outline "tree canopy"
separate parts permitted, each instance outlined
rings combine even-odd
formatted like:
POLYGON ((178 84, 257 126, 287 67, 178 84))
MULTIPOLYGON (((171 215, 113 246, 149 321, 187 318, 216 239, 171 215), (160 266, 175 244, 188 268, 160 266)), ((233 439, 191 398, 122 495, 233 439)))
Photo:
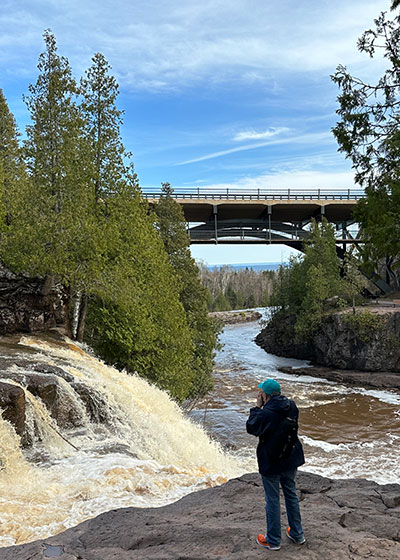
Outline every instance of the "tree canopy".
MULTIPOLYGON (((359 203, 355 212, 355 217, 361 226, 364 243, 364 256, 372 267, 381 259, 387 259, 388 264, 400 265, 400 173, 399 168, 400 140, 400 18, 397 14, 393 19, 389 19, 384 11, 375 20, 375 27, 364 32, 358 42, 358 49, 371 57, 382 56, 386 59, 386 69, 375 83, 370 83, 351 75, 345 66, 339 66, 332 78, 342 91, 338 97, 339 107, 337 111, 340 120, 333 130, 341 151, 350 159, 356 172, 355 179, 366 190, 366 198, 359 203)), ((392 11, 400 5, 396 0, 392 5, 392 11)))
POLYGON ((194 346, 194 350, 191 364, 195 375, 190 394, 193 397, 203 396, 214 385, 212 376, 214 351, 217 346, 218 327, 208 315, 207 303, 209 299, 208 289, 202 284, 199 270, 190 252, 190 240, 186 228, 186 223, 182 208, 172 196, 173 190, 169 183, 162 183, 162 194, 158 203, 155 207, 155 212, 157 216, 157 227, 177 279, 180 295, 180 300, 185 311, 194 346))
POLYGON ((68 335, 89 342, 106 361, 146 377, 180 401, 210 388, 216 332, 204 309, 205 289, 198 283, 198 270, 189 252, 188 243, 181 235, 182 224, 175 208, 158 222, 142 196, 130 154, 125 148, 121 138, 122 112, 117 108, 118 85, 104 56, 98 52, 93 56, 92 64, 78 86, 67 59, 59 54, 54 34, 48 29, 44 34, 45 49, 39 58, 38 77, 25 98, 31 117, 22 151, 19 146, 15 123, 2 93, 0 97, 0 247, 2 260, 14 271, 49 278, 60 286, 64 303, 68 335), (164 243, 166 231, 171 231, 171 246, 164 243))

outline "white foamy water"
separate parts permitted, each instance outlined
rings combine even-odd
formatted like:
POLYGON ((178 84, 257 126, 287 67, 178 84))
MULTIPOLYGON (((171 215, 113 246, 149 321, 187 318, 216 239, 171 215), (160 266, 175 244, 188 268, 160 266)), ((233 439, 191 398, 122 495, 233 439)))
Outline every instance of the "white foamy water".
MULTIPOLYGON (((61 431, 41 401, 26 390, 27 414, 31 421, 35 443, 32 450, 22 453, 19 446, 19 439, 11 425, 0 418, 0 497, 0 545, 4 546, 36 539, 54 534, 102 512, 118 507, 135 506, 140 507, 159 506, 176 500, 189 492, 221 483, 250 469, 252 464, 245 458, 240 459, 224 452, 219 443, 210 439, 203 429, 184 416, 181 410, 166 394, 137 376, 131 376, 107 366, 81 350, 78 346, 46 342, 30 337, 22 337, 20 344, 36 350, 35 354, 21 355, 33 362, 59 366, 79 382, 99 396, 107 420, 104 425, 90 421, 84 404, 66 381, 60 384, 65 397, 82 417, 81 427, 61 431)), ((23 374, 24 367, 11 367, 13 374, 23 374)))

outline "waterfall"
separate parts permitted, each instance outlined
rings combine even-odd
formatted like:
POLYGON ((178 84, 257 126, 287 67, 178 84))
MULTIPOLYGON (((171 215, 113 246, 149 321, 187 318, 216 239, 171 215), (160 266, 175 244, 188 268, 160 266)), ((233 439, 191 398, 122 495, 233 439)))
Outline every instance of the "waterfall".
POLYGON ((188 419, 167 394, 136 375, 129 375, 106 365, 79 346, 66 341, 24 336, 19 341, 19 352, 25 361, 22 365, 15 365, 2 375, 3 381, 23 387, 26 404, 26 428, 33 446, 22 452, 19 439, 10 423, 0 417, 0 491, 0 546, 26 542, 54 534, 100 513, 117 507, 136 506, 140 507, 159 506, 176 500, 191 491, 219 484, 254 467, 254 462, 226 453, 199 425, 188 419), (60 426, 41 398, 28 390, 36 375, 44 379, 46 368, 57 373, 57 411, 67 424, 60 426))

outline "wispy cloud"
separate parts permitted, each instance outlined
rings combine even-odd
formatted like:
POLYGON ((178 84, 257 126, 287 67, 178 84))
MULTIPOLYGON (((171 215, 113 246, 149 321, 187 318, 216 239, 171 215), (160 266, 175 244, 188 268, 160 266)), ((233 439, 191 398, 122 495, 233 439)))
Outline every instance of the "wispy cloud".
POLYGON ((337 189, 360 188, 354 184, 354 173, 350 171, 332 172, 323 172, 310 170, 308 171, 296 171, 269 173, 252 176, 244 177, 237 181, 220 183, 207 183, 204 187, 219 190, 225 190, 228 188, 245 190, 246 189, 296 189, 324 189, 328 190, 337 189))
POLYGON ((272 127, 262 132, 258 132, 254 130, 247 130, 237 133, 232 140, 236 141, 255 140, 260 140, 270 138, 279 134, 290 131, 290 129, 286 127, 272 127))
POLYGON ((275 75, 284 72, 311 72, 324 70, 328 74, 341 62, 348 64, 365 59, 356 49, 356 39, 378 13, 388 7, 388 0, 338 0, 334 3, 319 3, 316 10, 316 2, 300 3, 294 0, 282 0, 278 2, 254 2, 250 11, 248 0, 204 0, 200 3, 196 0, 138 0, 103 0, 100 11, 96 0, 3 0, 0 10, 1 51, 0 59, 4 64, 29 62, 30 68, 32 58, 42 46, 40 35, 45 28, 52 27, 64 55, 69 57, 77 73, 87 67, 92 52, 102 51, 110 61, 121 83, 133 89, 161 90, 182 88, 207 80, 207 84, 233 82, 249 84, 259 82, 275 88, 275 75))
POLYGON ((327 142, 332 142, 332 134, 329 132, 323 132, 319 133, 311 133, 295 136, 279 139, 273 139, 262 142, 235 147, 211 153, 184 161, 177 163, 176 165, 180 166, 225 156, 233 153, 257 149, 268 146, 284 144, 307 144, 327 142))

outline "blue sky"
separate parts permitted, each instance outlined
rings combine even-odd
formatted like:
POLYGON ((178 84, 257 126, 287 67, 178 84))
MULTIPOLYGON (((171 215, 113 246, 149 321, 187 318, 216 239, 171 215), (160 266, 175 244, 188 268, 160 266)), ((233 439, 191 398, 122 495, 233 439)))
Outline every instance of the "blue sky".
MULTIPOLYGON (((104 52, 120 85, 119 107, 125 110, 123 136, 126 146, 132 153, 142 187, 158 187, 162 181, 169 181, 174 187, 205 186, 268 188, 350 188, 353 184, 351 166, 338 151, 330 130, 336 121, 337 89, 329 77, 342 62, 352 73, 373 80, 382 71, 382 61, 371 60, 357 51, 356 41, 363 31, 373 25, 373 19, 383 10, 389 10, 390 0, 296 0, 112 0, 2 0, 0 7, 0 84, 22 133, 29 118, 22 96, 37 76, 37 59, 43 48, 42 32, 50 27, 57 39, 60 54, 67 56, 78 79, 90 65, 94 52, 104 52)), ((193 247, 193 255, 210 263, 282 261, 291 252, 284 247, 193 247)))

